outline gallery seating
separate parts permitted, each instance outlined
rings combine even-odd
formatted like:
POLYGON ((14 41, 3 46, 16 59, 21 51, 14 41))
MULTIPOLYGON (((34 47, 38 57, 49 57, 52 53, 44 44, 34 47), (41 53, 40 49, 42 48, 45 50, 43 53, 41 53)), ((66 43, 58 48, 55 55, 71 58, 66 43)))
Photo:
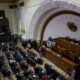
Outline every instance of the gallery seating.
POLYGON ((56 41, 55 39, 57 46, 56 47, 56 51, 59 51, 56 53, 64 54, 62 55, 73 61, 77 63, 79 63, 80 59, 79 61, 80 53, 80 45, 77 44, 69 40, 59 37, 60 38, 56 38, 56 41))
POLYGON ((7 64, 6 63, 5 56, 4 55, 0 55, 0 71, 2 72, 3 76, 8 77, 12 76, 10 75, 11 73, 9 68, 7 64))
POLYGON ((28 65, 25 60, 21 60, 20 63, 21 69, 24 70, 28 70, 28 65))
POLYGON ((44 47, 45 51, 44 56, 51 61, 56 65, 62 69, 67 73, 70 75, 72 70, 76 67, 75 66, 79 65, 70 60, 66 58, 61 56, 55 52, 49 49, 44 47), (64 67, 64 65, 65 65, 65 66, 64 67))
MULTIPOLYGON (((42 45, 44 49, 44 57, 45 57, 51 61, 57 66, 63 70, 68 74, 71 76, 73 71, 75 70, 77 72, 77 69, 74 68, 78 68, 79 70, 79 67, 78 67, 80 64, 80 45, 78 44, 79 42, 77 40, 68 38, 60 37, 59 37, 54 39, 56 43, 56 45, 52 48, 54 49, 51 49, 44 45, 42 45)), ((75 76, 77 75, 77 77, 76 78, 78 77, 79 80, 80 78, 78 76, 80 76, 80 75, 78 75, 76 74, 75 72, 76 75, 75 76)), ((74 79, 76 80, 78 79, 74 79)))
MULTIPOLYGON (((6 77, 8 78, 12 78, 12 75, 14 75, 17 80, 28 80, 26 79, 31 80, 47 80, 51 79, 55 78, 54 79, 58 78, 57 72, 54 70, 54 76, 52 75, 49 76, 47 68, 45 67, 43 63, 44 63, 43 59, 39 56, 34 53, 35 52, 31 50, 33 49, 27 49, 27 50, 22 47, 17 46, 16 42, 13 40, 12 41, 6 42, 4 42, 4 46, 2 43, 1 49, 2 47, 2 51, 6 58, 6 60, 5 62, 5 58, 2 56, 0 56, 0 70, 4 77, 8 76, 6 77), (5 63, 6 61, 8 65, 10 67, 7 67, 7 65, 3 64, 5 63), (44 66, 44 68, 43 68, 39 66, 44 66), (32 67, 33 69, 33 70, 29 68, 32 67)), ((66 80, 65 78, 64 80, 66 80)))
POLYGON ((53 67, 46 63, 45 66, 45 68, 47 72, 47 74, 50 74, 48 75, 52 74, 54 69, 53 68, 53 67))
POLYGON ((55 42, 56 40, 56 45, 69 50, 73 52, 75 52, 73 53, 79 55, 80 51, 80 45, 77 44, 73 42, 67 40, 60 37, 58 38, 56 38, 55 42))

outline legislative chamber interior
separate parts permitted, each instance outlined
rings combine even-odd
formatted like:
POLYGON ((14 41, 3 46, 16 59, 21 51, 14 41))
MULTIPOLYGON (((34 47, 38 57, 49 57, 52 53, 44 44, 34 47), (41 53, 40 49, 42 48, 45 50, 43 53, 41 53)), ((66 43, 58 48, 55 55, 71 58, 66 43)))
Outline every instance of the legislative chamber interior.
POLYGON ((0 80, 80 80, 80 1, 76 0, 30 0, 0 0, 0 80))

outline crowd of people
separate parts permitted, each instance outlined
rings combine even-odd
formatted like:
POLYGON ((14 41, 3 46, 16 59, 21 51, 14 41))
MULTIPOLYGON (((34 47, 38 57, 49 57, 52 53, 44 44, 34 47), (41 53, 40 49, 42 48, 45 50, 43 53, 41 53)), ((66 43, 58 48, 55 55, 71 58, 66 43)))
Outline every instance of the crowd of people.
POLYGON ((0 56, 0 71, 3 76, 3 80, 13 80, 12 75, 15 75, 16 80, 66 80, 62 75, 55 70, 52 66, 47 63, 43 65, 44 62, 42 58, 40 58, 44 55, 42 55, 43 51, 41 47, 40 48, 40 44, 38 47, 38 43, 37 45, 36 41, 32 41, 32 42, 31 44, 31 40, 25 41, 27 42, 21 41, 23 46, 23 48, 17 46, 17 38, 13 39, 15 38, 11 39, 7 39, 7 41, 1 42, 0 45, 0 53, 1 51, 0 56), (32 48, 36 48, 36 46, 38 50, 41 54, 40 56, 36 55, 32 50, 32 48), (42 65, 45 67, 43 68, 40 66, 36 66, 38 65, 42 65), (24 48, 28 48, 29 49, 25 51, 24 48), (34 69, 30 69, 31 66, 34 69))
MULTIPOLYGON (((42 47, 41 48, 40 44, 35 41, 31 40, 23 41, 21 41, 22 45, 22 47, 17 46, 17 37, 12 39, 7 39, 7 41, 1 42, 0 45, 0 71, 3 76, 3 79, 1 80, 15 80, 12 77, 12 75, 15 75, 16 80, 66 80, 65 77, 64 77, 58 72, 50 65, 47 63, 44 64, 44 62, 42 58, 40 57, 44 56, 44 51, 42 47), (39 53, 40 56, 36 55, 32 49, 32 48, 36 49, 39 53), (29 49, 25 51, 25 48, 29 49), (44 66, 44 68, 43 68, 40 66, 44 66), (32 68, 32 69, 30 68, 31 66, 32 68)), ((55 43, 53 43, 54 45, 55 47, 55 43)))

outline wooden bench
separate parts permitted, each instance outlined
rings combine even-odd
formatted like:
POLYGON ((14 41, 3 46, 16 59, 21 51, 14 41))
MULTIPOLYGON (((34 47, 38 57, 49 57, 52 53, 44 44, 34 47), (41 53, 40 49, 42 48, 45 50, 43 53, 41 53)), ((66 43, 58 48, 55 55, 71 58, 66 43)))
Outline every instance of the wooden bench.
POLYGON ((80 54, 80 45, 77 44, 66 40, 62 38, 58 38, 54 41, 56 41, 56 45, 64 48, 74 52, 74 53, 79 54, 80 54))
POLYGON ((59 67, 68 74, 70 75, 72 71, 78 64, 75 63, 66 58, 60 56, 60 55, 53 51, 45 47, 43 47, 44 49, 44 56, 52 62, 57 66, 59 67))

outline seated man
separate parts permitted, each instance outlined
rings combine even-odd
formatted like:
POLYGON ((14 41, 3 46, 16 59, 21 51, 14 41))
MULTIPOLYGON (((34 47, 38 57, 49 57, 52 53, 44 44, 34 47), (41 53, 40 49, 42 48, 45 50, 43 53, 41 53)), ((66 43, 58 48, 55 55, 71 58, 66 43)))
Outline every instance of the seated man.
POLYGON ((39 47, 39 52, 41 57, 44 56, 44 49, 41 47, 39 47))
POLYGON ((42 77, 43 69, 40 67, 35 67, 34 70, 36 75, 40 77, 41 75, 42 77))
POLYGON ((12 60, 11 62, 10 60, 10 65, 13 72, 15 73, 20 72, 20 68, 17 63, 16 61, 12 60))
POLYGON ((23 70, 27 70, 28 68, 27 62, 25 60, 21 60, 20 63, 21 69, 23 70))
POLYGON ((31 49, 31 43, 29 41, 27 44, 27 48, 31 49))
POLYGON ((49 38, 47 41, 47 46, 48 48, 53 49, 53 48, 56 44, 54 40, 50 37, 49 38))
POLYGON ((45 67, 47 74, 53 74, 54 69, 53 68, 53 67, 46 63, 45 66, 45 67))
POLYGON ((16 76, 17 80, 26 80, 25 75, 24 77, 24 72, 22 71, 16 74, 16 76))
POLYGON ((8 77, 12 76, 10 75, 10 71, 8 67, 9 66, 4 65, 1 67, 1 71, 3 75, 3 76, 8 77))
POLYGON ((15 51, 14 56, 16 60, 16 61, 20 62, 22 60, 21 56, 18 51, 15 51))

